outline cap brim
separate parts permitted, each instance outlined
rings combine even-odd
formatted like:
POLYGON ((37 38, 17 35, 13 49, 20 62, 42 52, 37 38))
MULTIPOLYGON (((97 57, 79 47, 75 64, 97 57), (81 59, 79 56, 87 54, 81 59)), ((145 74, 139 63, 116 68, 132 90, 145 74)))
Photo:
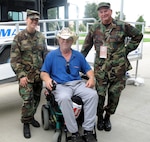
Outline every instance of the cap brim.
POLYGON ((63 39, 67 39, 72 38, 73 40, 73 37, 71 36, 59 36, 63 39))
POLYGON ((97 10, 99 10, 103 8, 108 9, 110 9, 110 7, 106 6, 100 6, 102 7, 98 7, 97 10))

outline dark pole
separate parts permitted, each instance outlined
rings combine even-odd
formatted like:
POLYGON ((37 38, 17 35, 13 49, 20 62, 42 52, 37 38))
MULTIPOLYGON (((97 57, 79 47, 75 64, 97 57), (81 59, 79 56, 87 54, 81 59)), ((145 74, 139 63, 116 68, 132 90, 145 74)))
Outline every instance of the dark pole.
MULTIPOLYGON (((65 19, 69 19, 68 11, 69 7, 69 3, 66 3, 64 7, 65 14, 64 12, 65 16, 65 19)), ((65 26, 68 27, 69 25, 69 23, 67 22, 65 22, 65 26)))

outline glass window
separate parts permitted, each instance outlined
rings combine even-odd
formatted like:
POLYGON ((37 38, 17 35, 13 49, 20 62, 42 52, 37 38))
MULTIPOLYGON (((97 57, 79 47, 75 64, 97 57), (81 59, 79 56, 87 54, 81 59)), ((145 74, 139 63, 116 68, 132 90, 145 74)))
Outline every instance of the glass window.
POLYGON ((8 13, 8 17, 9 21, 20 21, 24 20, 23 17, 23 12, 21 12, 9 11, 8 13))

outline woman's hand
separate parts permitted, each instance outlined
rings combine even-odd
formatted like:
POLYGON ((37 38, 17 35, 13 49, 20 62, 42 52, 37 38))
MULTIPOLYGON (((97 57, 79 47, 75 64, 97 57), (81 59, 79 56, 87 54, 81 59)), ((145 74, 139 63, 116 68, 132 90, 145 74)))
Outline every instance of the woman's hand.
POLYGON ((20 84, 19 82, 20 86, 25 87, 27 86, 28 82, 28 78, 27 77, 24 77, 20 78, 20 84))

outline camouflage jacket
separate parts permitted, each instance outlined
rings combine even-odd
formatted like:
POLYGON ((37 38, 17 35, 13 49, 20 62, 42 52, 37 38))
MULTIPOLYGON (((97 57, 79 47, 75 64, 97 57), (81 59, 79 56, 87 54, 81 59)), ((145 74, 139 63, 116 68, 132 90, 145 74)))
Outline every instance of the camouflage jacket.
POLYGON ((118 70, 118 68, 124 67, 125 72, 126 71, 132 68, 131 67, 131 66, 128 59, 127 58, 128 53, 136 49, 138 46, 143 36, 143 34, 137 29, 128 23, 116 20, 113 19, 111 24, 107 26, 107 27, 102 24, 101 21, 97 21, 91 28, 86 37, 84 43, 82 47, 81 52, 85 57, 93 46, 94 45, 96 52, 96 57, 94 66, 94 70, 100 70, 107 71, 107 72, 113 69, 115 73, 115 70, 118 70), (99 58, 100 46, 101 46, 103 45, 107 46, 107 57, 106 59, 102 58, 99 58), (126 37, 130 37, 131 39, 129 43, 127 44, 125 44, 125 39, 126 37))
POLYGON ((43 63, 44 58, 47 51, 46 45, 45 43, 45 39, 42 33, 38 31, 33 35, 31 35, 28 33, 26 29, 20 32, 15 36, 11 46, 11 55, 10 53, 11 61, 11 66, 14 71, 16 74, 18 79, 25 76, 28 77, 29 81, 32 83, 36 81, 40 81, 40 70, 43 63))

